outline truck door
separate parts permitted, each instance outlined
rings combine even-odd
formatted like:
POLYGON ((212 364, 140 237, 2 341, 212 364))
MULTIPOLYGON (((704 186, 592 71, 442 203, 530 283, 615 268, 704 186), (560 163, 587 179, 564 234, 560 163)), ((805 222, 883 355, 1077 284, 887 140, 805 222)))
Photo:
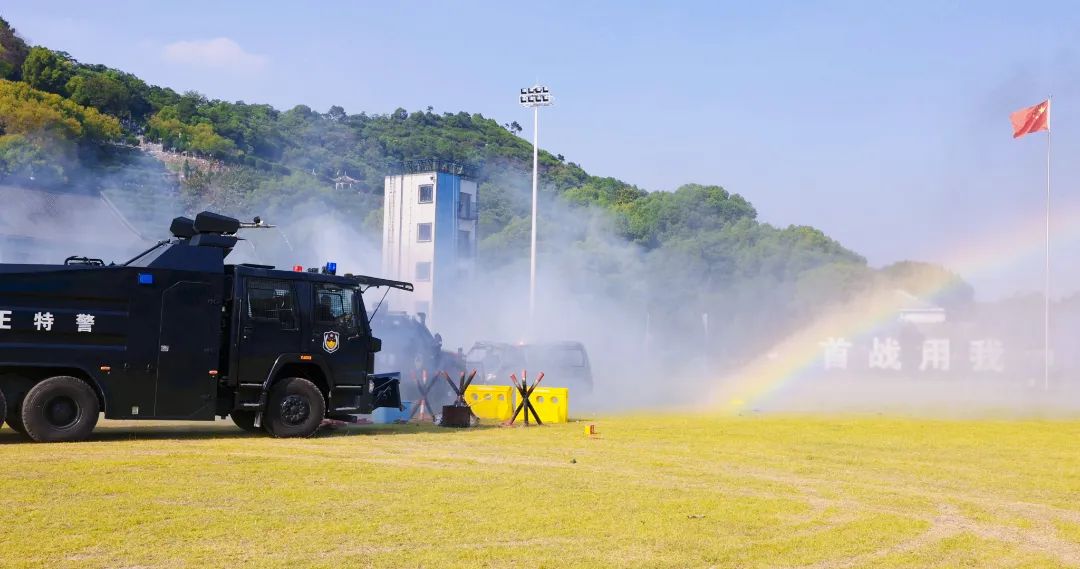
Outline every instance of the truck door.
POLYGON ((357 301, 358 292, 356 288, 329 283, 313 283, 314 303, 311 331, 310 348, 312 352, 322 353, 322 358, 327 364, 337 384, 359 385, 365 383, 368 363, 369 345, 365 327, 361 322, 362 315, 358 314, 357 301))
POLYGON ((158 356, 155 417, 165 418, 212 419, 215 411, 216 378, 208 372, 218 367, 218 358, 221 312, 220 304, 214 294, 215 287, 203 282, 180 282, 171 286, 162 293, 158 356))
POLYGON ((241 383, 261 383, 266 379, 275 361, 282 353, 295 353, 301 351, 301 339, 299 322, 297 315, 295 282, 263 278, 247 277, 242 285, 243 297, 240 313, 239 340, 236 349, 237 377, 241 383))

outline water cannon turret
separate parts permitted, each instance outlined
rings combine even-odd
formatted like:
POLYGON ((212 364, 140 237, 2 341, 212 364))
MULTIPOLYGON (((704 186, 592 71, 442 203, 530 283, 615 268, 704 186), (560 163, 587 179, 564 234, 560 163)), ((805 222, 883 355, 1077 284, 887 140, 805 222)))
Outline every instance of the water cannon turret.
POLYGON ((194 220, 181 216, 173 219, 170 225, 170 233, 175 237, 179 239, 189 239, 195 235, 194 220))
POLYGON ((184 270, 223 271, 225 257, 230 253, 240 238, 235 235, 242 228, 268 228, 272 226, 263 222, 258 216, 250 223, 241 222, 235 218, 207 211, 203 211, 195 216, 195 220, 185 217, 174 218, 169 229, 174 239, 165 240, 126 263, 128 265, 180 269, 184 270))
POLYGON ((234 218, 205 211, 197 214, 193 226, 196 234, 190 239, 189 244, 196 247, 213 247, 225 250, 222 258, 230 253, 239 238, 234 235, 240 229, 240 221, 234 218))
POLYGON ((233 235, 239 230, 241 223, 238 219, 206 211, 197 214, 194 223, 194 230, 199 234, 233 235))

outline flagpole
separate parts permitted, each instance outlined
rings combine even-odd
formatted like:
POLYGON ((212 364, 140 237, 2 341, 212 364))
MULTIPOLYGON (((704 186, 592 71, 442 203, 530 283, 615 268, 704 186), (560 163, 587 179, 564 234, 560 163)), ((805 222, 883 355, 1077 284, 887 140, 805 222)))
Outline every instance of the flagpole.
MULTIPOLYGON (((1049 127, 1049 116, 1047 122, 1047 148, 1046 154, 1047 158, 1046 183, 1046 209, 1045 232, 1046 248, 1044 282, 1044 390, 1049 390, 1050 350, 1050 209, 1051 187, 1051 131, 1049 127)), ((1048 97, 1046 113, 1050 114, 1052 97, 1048 97)))

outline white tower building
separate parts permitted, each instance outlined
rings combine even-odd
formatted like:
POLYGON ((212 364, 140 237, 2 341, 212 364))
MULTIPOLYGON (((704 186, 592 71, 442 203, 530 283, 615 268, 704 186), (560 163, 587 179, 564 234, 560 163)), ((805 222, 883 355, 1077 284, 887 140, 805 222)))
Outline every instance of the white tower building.
POLYGON ((477 184, 464 166, 433 160, 406 163, 400 174, 386 176, 384 190, 384 230, 382 251, 383 273, 387 278, 412 282, 415 292, 391 291, 386 301, 390 309, 417 314, 426 313, 429 322, 454 314, 460 290, 471 280, 475 267, 477 227, 477 184))

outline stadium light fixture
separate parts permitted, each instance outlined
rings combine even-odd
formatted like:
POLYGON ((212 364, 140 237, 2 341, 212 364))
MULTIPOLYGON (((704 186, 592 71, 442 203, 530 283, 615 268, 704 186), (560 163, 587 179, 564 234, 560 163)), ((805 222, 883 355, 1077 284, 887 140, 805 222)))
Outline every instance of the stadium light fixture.
POLYGON ((536 263, 537 251, 538 168, 538 154, 539 108, 553 105, 552 94, 547 86, 537 84, 530 87, 522 87, 519 92, 519 102, 522 106, 533 109, 534 115, 532 194, 531 230, 529 307, 530 333, 535 332, 536 263))

